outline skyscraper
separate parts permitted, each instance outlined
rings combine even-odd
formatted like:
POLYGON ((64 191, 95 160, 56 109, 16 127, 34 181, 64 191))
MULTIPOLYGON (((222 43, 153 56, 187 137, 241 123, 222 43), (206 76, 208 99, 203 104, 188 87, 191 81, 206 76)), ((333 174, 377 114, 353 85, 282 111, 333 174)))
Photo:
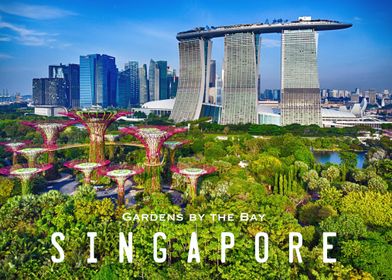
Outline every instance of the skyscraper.
POLYGON ((168 91, 167 76, 167 61, 157 61, 157 66, 159 69, 159 100, 168 99, 169 97, 168 91))
POLYGON ((175 69, 171 69, 169 66, 167 74, 167 86, 168 98, 172 99, 172 98, 176 97, 177 90, 178 86, 178 76, 177 78, 175 69))
POLYGON ((207 39, 190 39, 188 40, 182 40, 179 42, 180 72, 179 83, 175 102, 173 110, 170 116, 175 122, 178 122, 198 119, 200 116, 202 104, 206 97, 207 86, 207 82, 209 78, 209 70, 211 53, 212 41, 207 39))
POLYGON ((94 105, 102 106, 104 108, 110 106, 116 106, 117 73, 117 69, 115 63, 115 58, 104 54, 103 55, 97 54, 91 54, 93 55, 80 56, 80 107, 90 107, 94 105))
POLYGON ((150 61, 149 68, 149 100, 152 101, 159 100, 159 87, 160 89, 159 69, 156 62, 155 61, 151 59, 150 61))
POLYGON ((68 103, 67 106, 71 108, 76 108, 80 107, 80 82, 79 78, 80 74, 80 68, 78 64, 73 64, 65 65, 62 64, 58 65, 49 65, 49 78, 61 78, 65 79, 68 103))
POLYGON ((144 64, 139 68, 139 76, 140 94, 140 104, 143 104, 149 101, 149 86, 147 76, 147 66, 148 65, 144 64))
POLYGON ((283 30, 282 34, 281 65, 281 121, 282 125, 287 125, 295 123, 306 125, 315 124, 321 126, 322 123, 321 116, 320 93, 317 66, 317 33, 311 29, 306 30, 283 30))
POLYGON ((237 33, 225 35, 224 48, 224 86, 222 106, 221 124, 257 123, 257 118, 258 82, 260 48, 260 39, 258 34, 250 33, 237 33))
POLYGON ((215 87, 216 73, 216 60, 210 60, 210 69, 209 84, 209 88, 211 88, 215 87))
POLYGON ((139 70, 139 65, 137 61, 131 61, 125 64, 125 70, 131 70, 129 71, 130 79, 130 87, 129 100, 130 107, 139 106, 140 102, 140 91, 139 70))
POLYGON ((119 71, 118 75, 117 86, 117 97, 116 101, 117 107, 124 108, 128 108, 130 104, 131 80, 130 82, 130 78, 131 76, 130 73, 130 69, 128 69, 123 71, 119 71))
POLYGON ((65 79, 61 78, 38 78, 33 80, 33 105, 48 105, 63 106, 67 106, 68 102, 67 97, 67 87, 65 79))

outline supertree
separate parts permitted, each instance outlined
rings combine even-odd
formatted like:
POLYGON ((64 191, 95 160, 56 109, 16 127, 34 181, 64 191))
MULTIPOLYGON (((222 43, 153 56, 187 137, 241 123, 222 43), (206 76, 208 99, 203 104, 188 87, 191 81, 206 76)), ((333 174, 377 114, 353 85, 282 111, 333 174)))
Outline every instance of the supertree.
POLYGON ((34 122, 22 121, 21 123, 24 125, 29 126, 33 128, 40 133, 44 141, 44 143, 43 147, 52 150, 57 148, 57 140, 59 136, 59 134, 69 126, 77 123, 77 121, 70 120, 66 121, 60 121, 56 120, 58 121, 48 122, 34 122))
POLYGON ((104 147, 105 149, 105 133, 110 124, 119 118, 127 115, 132 113, 128 112, 106 111, 100 110, 89 110, 85 111, 72 111, 62 114, 80 123, 86 127, 88 131, 90 140, 89 161, 94 162, 100 162, 105 160, 104 147))
POLYGON ((15 166, 2 168, 0 170, 0 174, 5 176, 9 176, 18 178, 21 180, 22 194, 23 195, 25 195, 31 193, 31 187, 30 182, 32 178, 38 174, 46 171, 51 168, 52 168, 52 164, 46 164, 42 165, 37 165, 34 167, 28 167, 27 165, 23 165, 18 167, 13 167, 15 166))
POLYGON ((176 141, 165 141, 163 144, 164 147, 168 149, 169 153, 169 160, 170 166, 173 166, 174 164, 175 156, 175 152, 178 148, 190 143, 190 141, 188 140, 180 140, 176 141))
POLYGON ((25 147, 31 143, 31 141, 27 140, 23 141, 17 142, 0 142, 0 145, 3 145, 7 151, 12 153, 12 164, 15 165, 17 164, 17 152, 21 149, 25 147))
POLYGON ((165 141, 163 144, 163 146, 167 149, 168 155, 168 159, 165 165, 165 170, 164 174, 166 175, 166 179, 169 184, 171 184, 171 181, 172 177, 170 171, 170 167, 174 165, 175 163, 175 153, 178 148, 190 143, 190 140, 177 140, 179 141, 173 140, 175 141, 165 141))
POLYGON ((216 167, 211 166, 189 167, 172 166, 171 170, 175 173, 182 175, 188 178, 189 182, 189 194, 192 200, 196 197, 197 193, 197 184, 199 177, 209 174, 210 174, 216 171, 216 167))
POLYGON ((174 135, 180 133, 186 132, 188 128, 182 128, 170 126, 153 126, 135 127, 122 128, 120 131, 125 134, 131 134, 136 138, 144 145, 146 152, 146 160, 145 165, 148 175, 151 179, 151 190, 156 191, 160 190, 160 182, 159 184, 161 161, 161 150, 164 142, 174 135))
MULTIPOLYGON (((55 159, 55 152, 57 148, 57 140, 61 131, 62 132, 69 126, 77 123, 77 121, 70 120, 64 121, 57 120, 50 122, 34 122, 22 121, 21 123, 24 125, 29 126, 33 128, 40 133, 44 141, 43 147, 48 149, 48 163, 55 165, 56 160, 55 159)), ((49 178, 53 179, 59 177, 59 175, 56 168, 52 168, 49 175, 49 171, 48 173, 49 178)))
MULTIPOLYGON (((114 143, 119 137, 119 135, 115 134, 105 134, 105 140, 109 142, 114 143)), ((114 145, 110 145, 108 148, 109 158, 111 161, 114 158, 115 154, 115 147, 114 145)))
POLYGON ((35 164, 36 159, 39 155, 48 151, 49 150, 45 148, 41 148, 37 147, 38 148, 25 148, 17 151, 18 154, 20 154, 25 157, 28 161, 28 166, 31 168, 35 167, 36 163, 35 164))
POLYGON ((111 162, 108 160, 106 160, 98 162, 91 162, 80 160, 73 160, 64 163, 64 166, 68 167, 68 168, 77 170, 83 173, 84 177, 84 183, 85 185, 89 185, 91 181, 91 173, 95 170, 102 167, 106 166, 111 162))
POLYGON ((111 166, 107 168, 103 168, 98 171, 102 174, 102 175, 110 177, 112 180, 116 181, 118 188, 118 205, 123 205, 125 201, 125 184, 126 180, 127 180, 133 176, 134 176, 143 172, 144 170, 143 168, 129 165, 117 165, 115 166, 111 166))

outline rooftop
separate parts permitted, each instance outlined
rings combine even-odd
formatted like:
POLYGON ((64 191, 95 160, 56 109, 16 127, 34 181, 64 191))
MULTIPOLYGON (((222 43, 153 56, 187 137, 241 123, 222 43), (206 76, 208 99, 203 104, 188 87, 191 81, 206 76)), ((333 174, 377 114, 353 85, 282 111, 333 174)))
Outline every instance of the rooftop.
POLYGON ((177 33, 177 39, 181 41, 182 40, 200 38, 205 38, 207 39, 217 37, 222 37, 228 34, 251 32, 259 34, 262 33, 280 33, 284 30, 299 30, 310 29, 318 31, 341 29, 350 28, 352 24, 338 22, 338 21, 319 19, 313 20, 308 17, 300 17, 298 20, 289 22, 280 20, 274 20, 273 23, 264 23, 242 24, 230 25, 214 27, 214 26, 199 27, 186 31, 177 33))

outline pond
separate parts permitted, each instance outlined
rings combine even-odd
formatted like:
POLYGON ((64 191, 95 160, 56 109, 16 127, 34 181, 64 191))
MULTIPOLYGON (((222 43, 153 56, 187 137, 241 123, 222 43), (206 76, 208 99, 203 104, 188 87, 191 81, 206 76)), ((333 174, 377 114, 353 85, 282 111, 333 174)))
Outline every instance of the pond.
MULTIPOLYGON (((339 152, 333 151, 314 151, 313 154, 315 158, 316 161, 323 164, 327 163, 340 164, 341 161, 339 156, 339 152)), ((363 168, 366 156, 366 152, 356 152, 357 156, 357 168, 363 168)))

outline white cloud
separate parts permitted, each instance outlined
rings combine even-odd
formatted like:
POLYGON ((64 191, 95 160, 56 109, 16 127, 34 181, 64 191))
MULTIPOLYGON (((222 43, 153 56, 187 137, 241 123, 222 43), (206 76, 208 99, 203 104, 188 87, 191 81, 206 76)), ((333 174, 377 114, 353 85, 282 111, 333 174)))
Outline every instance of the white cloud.
POLYGON ((39 20, 44 20, 60 18, 68 16, 77 15, 74 12, 54 7, 43 5, 39 5, 21 4, 23 3, 15 4, 0 4, 0 11, 6 13, 24 17, 39 20))
POLYGON ((11 38, 21 44, 31 46, 40 46, 47 45, 57 40, 54 39, 55 34, 50 34, 43 32, 36 31, 32 29, 30 29, 10 23, 2 21, 0 21, 0 29, 7 29, 13 32, 15 35, 0 38, 7 38, 6 40, 10 41, 11 38))
POLYGON ((261 46, 264 47, 271 48, 280 47, 281 45, 281 41, 276 39, 264 38, 262 38, 261 41, 261 46))
POLYGON ((9 59, 13 58, 12 57, 12 56, 9 55, 4 53, 0 53, 0 60, 9 59))

